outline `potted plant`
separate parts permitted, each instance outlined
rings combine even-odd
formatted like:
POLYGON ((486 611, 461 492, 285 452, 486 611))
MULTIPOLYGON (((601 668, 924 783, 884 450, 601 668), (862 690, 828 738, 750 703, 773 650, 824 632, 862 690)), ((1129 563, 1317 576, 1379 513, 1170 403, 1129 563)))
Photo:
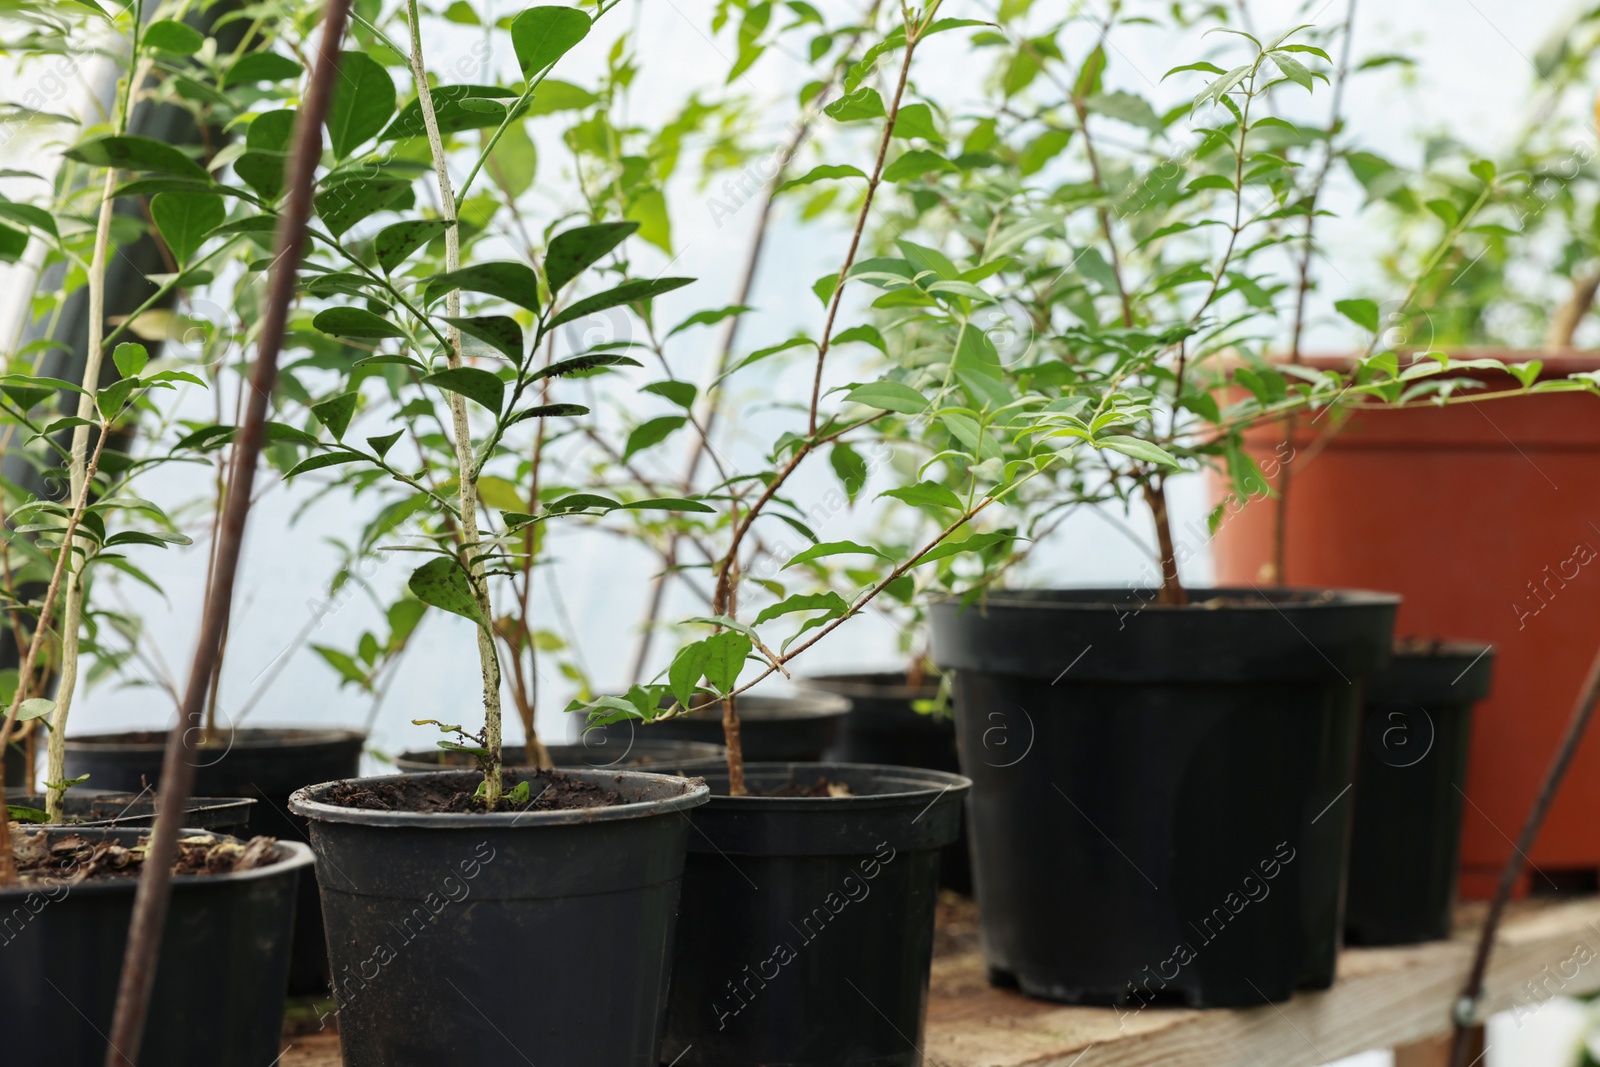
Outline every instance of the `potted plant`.
MULTIPOLYGON (((969 809, 984 946, 992 975, 1029 993, 1079 1003, 1241 1005, 1286 997, 1333 980, 1362 681, 1388 660, 1397 597, 1324 589, 1188 588, 1180 573, 1212 528, 1178 529, 1166 504, 1172 474, 1217 465, 1234 490, 1212 516, 1213 529, 1264 487, 1243 439, 1249 427, 1301 413, 1305 422, 1337 406, 1460 404, 1476 399, 1438 385, 1448 360, 1437 356, 1403 368, 1392 353, 1375 349, 1345 372, 1273 367, 1260 354, 1260 341, 1295 295, 1274 280, 1275 257, 1299 249, 1285 221, 1317 209, 1299 167, 1305 152, 1315 164, 1320 132, 1270 113, 1263 98, 1298 88, 1344 69, 1292 32, 1269 40, 1239 33, 1243 53, 1229 70, 1204 60, 1172 74, 1208 77, 1194 101, 1163 111, 1127 91, 1109 91, 1107 48, 1070 61, 1055 35, 1016 20, 989 40, 1002 56, 998 91, 1005 99, 964 143, 1012 169, 930 166, 925 184, 906 199, 887 232, 895 238, 862 276, 886 291, 880 306, 916 309, 883 328, 892 379, 914 391, 905 410, 931 415, 900 433, 923 442, 922 481, 901 488, 957 518, 976 499, 994 500, 986 538, 991 547, 1049 528, 1042 516, 1085 501, 1114 501, 1149 514, 1156 541, 1147 586, 1139 589, 999 589, 989 571, 961 574, 951 583, 958 595, 932 607, 933 661, 953 674, 964 769, 975 781, 969 809), (1013 360, 972 327, 978 299, 960 283, 990 279, 1024 308, 1036 343, 1013 360), (955 290, 974 302, 941 314, 955 290), (1096 447, 1059 453, 1055 442, 1086 442, 1096 447), (1132 131, 1141 148, 1118 151, 1132 131)), ((1474 165, 1475 200, 1459 213, 1444 238, 1447 252, 1495 190, 1491 165, 1474 165)), ((1358 320, 1366 310, 1348 303, 1339 309, 1358 320)))
MULTIPOLYGON (((5 246, 13 260, 34 240, 44 246, 43 266, 64 265, 64 284, 37 305, 59 311, 80 286, 87 291, 86 356, 77 382, 53 377, 44 364, 53 344, 32 344, 8 356, 0 392, 6 458, 25 458, 55 491, 8 508, 6 607, 15 638, 24 638, 0 733, 0 749, 9 745, 20 722, 47 725, 52 749, 43 811, 11 808, 0 822, 0 901, 12 918, 0 981, 8 1004, 34 1021, 9 1041, 19 1056, 79 1064, 102 1063, 117 979, 115 967, 84 968, 83 958, 118 959, 127 934, 144 833, 134 829, 50 825, 26 829, 12 818, 60 822, 69 809, 59 747, 85 652, 107 658, 94 630, 112 616, 91 610, 87 594, 93 578, 117 571, 142 576, 126 547, 188 544, 161 506, 133 494, 137 476, 166 459, 170 444, 145 457, 123 451, 128 429, 158 409, 151 398, 180 384, 205 386, 176 359, 163 363, 106 321, 109 264, 118 244, 153 233, 177 256, 179 269, 161 287, 167 294, 183 286, 193 230, 187 209, 163 203, 147 225, 117 226, 114 207, 124 173, 178 174, 197 184, 208 180, 200 163, 174 146, 128 130, 135 100, 175 79, 199 31, 137 6, 115 18, 88 4, 33 13, 29 55, 56 56, 86 35, 123 34, 133 55, 105 124, 76 131, 56 203, 5 202, 5 246), (60 674, 53 696, 45 696, 52 662, 60 674)), ((169 932, 168 946, 180 957, 159 979, 161 1003, 141 1048, 151 1060, 199 1053, 209 1062, 246 1064, 277 1053, 296 882, 312 857, 303 846, 260 838, 247 842, 202 832, 190 837, 177 867, 183 914, 169 932), (239 970, 238 984, 226 989, 214 980, 218 952, 239 970)), ((7 482, 5 503, 15 505, 18 483, 7 482)))
MULTIPOLYGON (((499 1055, 508 1040, 527 1055, 553 1060, 655 1065, 688 811, 707 797, 702 784, 626 770, 520 771, 504 767, 496 621, 491 612, 490 582, 514 574, 519 547, 560 514, 599 514, 624 504, 572 491, 508 505, 488 487, 489 472, 519 453, 538 420, 571 417, 584 409, 540 396, 563 377, 637 362, 606 349, 548 358, 560 325, 596 310, 642 306, 688 279, 628 279, 622 244, 638 226, 625 222, 555 223, 534 267, 520 261, 461 258, 480 236, 477 183, 498 165, 494 151, 545 89, 551 68, 610 8, 530 7, 507 24, 518 77, 513 86, 432 85, 425 63, 423 27, 414 1, 393 25, 358 20, 334 105, 304 286, 317 306, 291 340, 338 353, 339 391, 310 407, 320 434, 284 438, 300 453, 286 466, 289 478, 344 464, 407 487, 424 557, 408 584, 417 601, 472 622, 482 677, 482 726, 441 726, 480 764, 476 770, 328 782, 298 790, 290 808, 311 820, 346 1063, 499 1055), (540 952, 577 971, 532 1002, 522 984, 482 961, 509 949, 513 958, 540 952), (358 448, 351 431, 368 381, 405 399, 388 412, 394 429, 373 434, 358 448), (575 291, 613 269, 623 280, 580 298, 575 291), (442 979, 465 1004, 438 1002, 442 979), (401 106, 395 72, 403 72, 410 101, 401 106)), ((710 510, 692 500, 631 500, 634 509, 710 510)), ((262 218, 275 213, 270 196, 251 198, 262 218)))
MULTIPOLYGON (((1449 351, 1465 364, 1457 388, 1524 393, 1486 411, 1426 406, 1317 423, 1266 427, 1248 443, 1258 457, 1289 441, 1301 459, 1268 479, 1279 499, 1231 520, 1218 534, 1215 559, 1220 580, 1378 586, 1404 593, 1398 628, 1404 635, 1492 642, 1498 651, 1496 688, 1479 710, 1465 789, 1476 807, 1463 818, 1463 893, 1489 896, 1510 848, 1495 828, 1521 821, 1538 787, 1537 757, 1557 745, 1571 693, 1578 689, 1600 629, 1570 590, 1595 545, 1586 500, 1599 480, 1590 397, 1570 390, 1572 380, 1600 369, 1592 351, 1595 247, 1584 222, 1593 199, 1593 133, 1571 116, 1588 112, 1596 27, 1593 12, 1576 17, 1544 46, 1527 124, 1495 159, 1505 178, 1495 211, 1467 227, 1459 252, 1435 259, 1432 254, 1478 193, 1452 149, 1426 173, 1413 173, 1346 134, 1331 140, 1329 158, 1365 186, 1375 226, 1394 235, 1386 294, 1416 292, 1406 304, 1373 289, 1362 324, 1406 356, 1427 348, 1449 351), (1512 369, 1470 366, 1476 356, 1512 369), (1475 580, 1458 581, 1464 566, 1475 580)), ((1542 870, 1593 871, 1600 863, 1600 844, 1588 813, 1599 799, 1590 773, 1567 779, 1529 861, 1542 870)), ((1314 367, 1348 364, 1345 356, 1303 352, 1298 343, 1284 348, 1284 357, 1314 367)))

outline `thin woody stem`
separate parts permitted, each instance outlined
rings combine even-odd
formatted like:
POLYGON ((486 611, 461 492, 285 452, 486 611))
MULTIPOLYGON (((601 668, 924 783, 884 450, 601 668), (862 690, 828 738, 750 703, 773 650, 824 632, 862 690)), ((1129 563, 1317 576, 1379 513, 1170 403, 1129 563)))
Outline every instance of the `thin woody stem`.
MULTIPOLYGON (((477 641, 483 685, 485 720, 484 742, 487 753, 484 798, 486 808, 495 809, 501 794, 502 743, 501 672, 492 627, 492 611, 480 550, 480 538, 476 509, 477 483, 465 396, 453 391, 448 395, 453 425, 453 436, 460 473, 458 491, 462 558, 478 610, 477 641)), ((420 107, 436 173, 443 217, 453 223, 456 218, 456 201, 452 191, 445 150, 424 65, 417 0, 408 0, 412 45, 410 59, 420 107)), ((460 268, 460 227, 453 225, 446 230, 446 269, 452 273, 460 268)), ((462 366, 461 334, 453 325, 448 332, 447 363, 453 369, 462 366)), ((452 318, 460 316, 460 292, 452 289, 447 298, 447 313, 452 318)), ((537 741, 529 737, 530 749, 537 741)))
MULTIPOLYGON (((69 518, 38 620, 19 672, 19 682, 0 731, 0 754, 11 742, 22 703, 29 687, 24 683, 40 653, 44 637, 50 626, 53 609, 71 553, 71 546, 88 504, 88 491, 96 475, 109 432, 109 421, 102 419, 94 450, 87 462, 84 488, 76 497, 73 511, 69 518)), ((9 829, 9 818, 0 817, 0 885, 12 884, 17 881, 9 829)), ((5 796, 4 761, 0 758, 0 797, 5 796)))

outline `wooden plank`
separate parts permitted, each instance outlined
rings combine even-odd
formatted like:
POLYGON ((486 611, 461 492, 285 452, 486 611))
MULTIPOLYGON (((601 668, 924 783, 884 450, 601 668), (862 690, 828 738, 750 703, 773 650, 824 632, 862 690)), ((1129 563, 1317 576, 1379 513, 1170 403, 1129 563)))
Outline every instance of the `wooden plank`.
MULTIPOLYGON (((1137 1012, 1063 1006, 1034 1000, 989 986, 979 954, 971 948, 935 961, 924 1050, 929 1067, 1069 1067, 1083 1059, 1085 1067, 1237 1067, 1318 1065, 1364 1051, 1411 1044, 1448 1030, 1450 1007, 1469 965, 1477 906, 1462 913, 1469 920, 1452 940, 1395 949, 1351 949, 1341 954, 1336 985, 1326 992, 1302 994, 1284 1004, 1241 1010, 1147 1009, 1137 1012)), ((1579 995, 1600 989, 1600 898, 1521 905, 1502 928, 1488 980, 1488 1011, 1513 1010, 1524 1016, 1555 995, 1579 995)))

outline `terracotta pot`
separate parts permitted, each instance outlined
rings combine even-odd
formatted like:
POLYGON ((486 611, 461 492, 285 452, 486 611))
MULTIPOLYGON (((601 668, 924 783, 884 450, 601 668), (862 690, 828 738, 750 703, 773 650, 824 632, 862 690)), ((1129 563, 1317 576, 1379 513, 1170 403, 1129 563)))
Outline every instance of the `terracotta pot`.
MULTIPOLYGON (((1292 481, 1286 510, 1285 582, 1297 586, 1365 587, 1403 594, 1396 631, 1403 636, 1464 638, 1496 645, 1496 689, 1478 710, 1464 790, 1462 892, 1469 897, 1488 896, 1549 763, 1600 637, 1600 404, 1588 393, 1553 393, 1478 404, 1357 414, 1327 441, 1317 441, 1326 421, 1309 428, 1302 419, 1288 459, 1292 481)), ((1560 870, 1590 880, 1600 861, 1600 736, 1590 733, 1530 855, 1533 865, 1560 883, 1560 870)), ((1277 501, 1258 500, 1230 513, 1214 540, 1218 583, 1269 581, 1277 501)), ((1471 351, 1509 362, 1543 358, 1545 378, 1600 369, 1600 357, 1471 351)), ((1253 431, 1250 448, 1263 460, 1276 454, 1284 437, 1281 426, 1253 431)), ((1502 374, 1479 374, 1489 389, 1513 384, 1502 374)), ((1308 363, 1335 367, 1346 360, 1323 357, 1308 363)), ((1230 487, 1219 479, 1213 486, 1220 500, 1230 487)))

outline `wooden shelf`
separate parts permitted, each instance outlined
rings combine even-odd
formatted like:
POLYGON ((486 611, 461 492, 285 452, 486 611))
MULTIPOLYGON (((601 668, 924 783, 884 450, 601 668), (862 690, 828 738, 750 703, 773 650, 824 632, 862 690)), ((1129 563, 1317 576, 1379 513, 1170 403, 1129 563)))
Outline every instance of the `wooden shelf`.
MULTIPOLYGON (((1458 912, 1458 934, 1450 941, 1393 949, 1348 949, 1341 955, 1336 985, 1328 991, 1299 995, 1287 1003, 1243 1010, 1192 1010, 1152 1009, 1121 1017, 1111 1009, 1069 1007, 1031 999, 990 986, 976 945, 975 920, 970 904, 942 904, 939 943, 933 967, 924 1051, 926 1067, 1116 1067, 1296 1067, 1317 1065, 1368 1050, 1416 1044, 1449 1030, 1449 1009, 1467 969, 1484 906, 1468 904, 1458 912)), ((1579 995, 1600 990, 1600 897, 1518 903, 1503 924, 1489 975, 1488 1010, 1532 1010, 1553 995, 1579 995)), ((337 1035, 325 1033, 286 1039, 281 1067, 339 1067, 337 1035)))
MULTIPOLYGON (((1072 1007, 1033 1000, 989 985, 981 958, 973 946, 935 959, 924 1049, 927 1067, 1094 1067, 1237 1067, 1319 1065, 1364 1051, 1414 1044, 1449 1030, 1449 1010, 1467 971, 1484 908, 1481 904, 1461 908, 1455 939, 1394 949, 1348 949, 1340 957, 1337 983, 1328 991, 1298 995, 1287 1003, 1243 1010, 1148 1009, 1122 1018, 1114 1010, 1072 1007)), ((1533 1010, 1552 995, 1579 995, 1600 989, 1600 897, 1518 904, 1502 925, 1487 982, 1489 1012, 1521 1007, 1533 1010)))

